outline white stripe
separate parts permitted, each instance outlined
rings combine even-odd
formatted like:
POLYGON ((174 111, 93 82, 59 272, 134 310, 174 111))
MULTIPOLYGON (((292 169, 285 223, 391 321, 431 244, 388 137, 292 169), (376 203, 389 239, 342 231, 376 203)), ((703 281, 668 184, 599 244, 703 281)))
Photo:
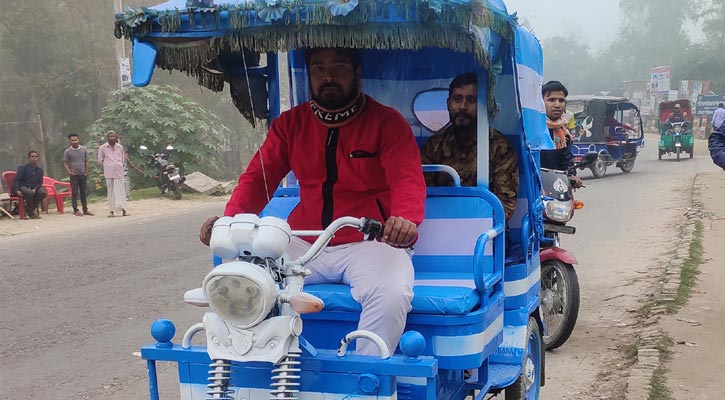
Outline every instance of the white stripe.
POLYGON ((522 64, 517 64, 518 86, 521 105, 522 107, 538 111, 545 114, 545 106, 541 94, 541 88, 543 80, 542 76, 532 69, 522 64))
MULTIPOLYGON (((419 238, 414 250, 416 256, 435 256, 439 255, 456 256, 473 256, 477 240, 481 234, 492 228, 493 224, 492 218, 471 218, 469 219, 425 219, 419 228, 419 238)), ((485 249, 484 255, 493 255, 492 243, 490 240, 485 249)))
POLYGON ((472 279, 431 279, 429 280, 425 279, 416 279, 413 286, 423 286, 446 287, 461 287, 473 289, 475 288, 475 281, 472 279))
POLYGON ((505 326, 503 329, 503 343, 498 347, 503 348, 515 348, 524 349, 527 338, 526 337, 527 326, 505 326))
POLYGON ((433 336, 432 343, 434 356, 466 356, 481 353, 486 345, 492 341, 498 333, 502 331, 503 327, 503 314, 501 314, 496 319, 484 332, 472 335, 462 336, 433 336))
POLYGON ((504 281, 504 292, 506 297, 513 297, 525 294, 541 279, 541 275, 540 268, 535 268, 534 271, 525 278, 520 280, 514 281, 504 281))
POLYGON ((398 376, 396 377, 397 383, 399 383, 408 384, 416 386, 426 386, 427 384, 427 378, 423 377, 414 377, 398 376))
MULTIPOLYGON (((397 400, 397 391, 391 396, 379 396, 371 395, 367 396, 355 393, 348 394, 342 393, 314 392, 298 392, 299 400, 323 400, 340 399, 350 395, 349 399, 364 400, 397 400)), ((181 384, 181 400, 196 400, 205 399, 209 396, 205 393, 209 390, 206 385, 198 384, 189 385, 181 384)), ((270 389, 261 389, 231 388, 236 390, 232 398, 236 399, 253 400, 268 400, 270 397, 270 389)))

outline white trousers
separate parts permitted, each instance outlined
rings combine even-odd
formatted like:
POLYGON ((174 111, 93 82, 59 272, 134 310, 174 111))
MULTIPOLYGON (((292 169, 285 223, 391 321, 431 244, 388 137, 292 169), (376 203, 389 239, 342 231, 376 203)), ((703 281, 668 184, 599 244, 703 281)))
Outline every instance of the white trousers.
MULTIPOLYGON (((391 354, 395 351, 406 322, 407 314, 411 309, 412 291, 414 280, 413 266, 410 256, 406 250, 398 249, 376 241, 367 241, 328 247, 317 259, 304 266, 313 272, 305 280, 305 284, 343 283, 350 286, 352 296, 362 307, 358 328, 374 332, 384 340, 391 354)), ((288 255, 293 259, 305 253, 311 247, 309 243, 297 237, 293 237, 287 250, 288 255)), ((356 342, 356 354, 379 355, 379 350, 373 342, 359 338, 356 342)))
POLYGON ((108 205, 110 211, 113 212, 120 211, 125 208, 126 196, 124 182, 124 178, 106 178, 107 191, 108 205))

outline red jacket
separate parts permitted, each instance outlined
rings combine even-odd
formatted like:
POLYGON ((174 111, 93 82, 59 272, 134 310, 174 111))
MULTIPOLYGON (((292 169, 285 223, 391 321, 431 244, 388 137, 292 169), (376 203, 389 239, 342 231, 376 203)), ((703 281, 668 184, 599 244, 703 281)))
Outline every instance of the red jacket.
MULTIPOLYGON (((264 163, 268 192, 270 198, 282 179, 292 170, 299 182, 301 200, 287 219, 293 230, 319 230, 338 217, 347 216, 372 218, 384 221, 391 216, 403 217, 417 224, 421 223, 424 217, 425 187, 418 148, 409 125, 400 113, 367 97, 365 108, 349 123, 339 128, 330 128, 324 125, 314 116, 309 103, 304 103, 280 115, 273 123, 263 144, 239 179, 225 210, 225 215, 232 216, 241 213, 258 213, 268 204, 260 159, 260 152, 264 163)), ((342 228, 332 241, 333 245, 361 241, 363 235, 352 228, 342 228)))

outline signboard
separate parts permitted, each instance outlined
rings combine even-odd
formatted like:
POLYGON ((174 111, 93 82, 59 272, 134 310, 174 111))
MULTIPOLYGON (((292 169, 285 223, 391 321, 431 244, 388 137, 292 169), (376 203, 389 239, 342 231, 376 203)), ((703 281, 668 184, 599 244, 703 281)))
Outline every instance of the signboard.
POLYGON ((120 63, 120 78, 121 86, 124 88, 132 86, 131 77, 131 73, 130 62, 129 58, 121 58, 120 63))
POLYGON ((698 117, 707 116, 711 116, 718 107, 718 103, 725 103, 725 94, 717 95, 704 95, 700 94, 697 99, 696 106, 696 114, 698 117))
POLYGON ((698 96, 703 93, 703 82, 701 81, 694 81, 692 87, 692 99, 698 99, 698 96))
POLYGON ((680 96, 683 98, 687 98, 689 93, 688 87, 688 83, 690 83, 686 80, 682 80, 680 83, 680 96))
POLYGON ((670 90, 668 93, 667 101, 674 101, 678 99, 678 91, 676 90, 670 90))
POLYGON ((657 67, 651 69, 651 76, 650 83, 651 93, 664 93, 669 92, 670 88, 670 66, 661 66, 657 67))

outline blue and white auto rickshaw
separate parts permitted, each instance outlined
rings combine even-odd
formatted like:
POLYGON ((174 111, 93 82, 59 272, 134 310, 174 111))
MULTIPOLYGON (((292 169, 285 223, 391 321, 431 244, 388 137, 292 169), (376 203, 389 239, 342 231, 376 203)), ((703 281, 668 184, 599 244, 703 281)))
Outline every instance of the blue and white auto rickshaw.
MULTIPOLYGON (((378 340, 373 333, 356 331, 360 308, 345 285, 303 285, 304 265, 326 245, 337 227, 353 226, 374 237, 377 223, 352 216, 336 220, 324 231, 291 232, 283 219, 299 199, 293 181, 279 188, 261 217, 242 214, 214 226, 211 248, 224 261, 208 274, 200 288, 186 293, 186 302, 211 308, 200 323, 186 329, 182 339, 172 342, 176 328, 169 320, 157 320, 150 329, 155 342, 143 347, 141 354, 147 360, 151 399, 158 399, 156 362, 177 362, 182 399, 429 399, 482 399, 489 393, 505 393, 506 399, 537 399, 544 380, 543 324, 540 315, 539 239, 543 232, 541 195, 537 163, 539 148, 551 148, 540 91, 543 69, 541 45, 509 15, 502 1, 396 0, 271 0, 252 2, 235 0, 195 1, 173 0, 155 7, 131 10, 117 16, 116 35, 133 41, 133 82, 137 87, 148 84, 155 68, 183 71, 208 88, 220 92, 228 81, 235 105, 254 123, 269 122, 280 114, 280 76, 288 74, 291 106, 307 101, 309 94, 303 53, 306 47, 354 47, 363 50, 363 86, 367 94, 404 114, 421 145, 446 116, 445 89, 456 75, 473 71, 478 73, 478 187, 428 187, 426 210, 414 251, 415 282, 414 297, 405 332, 394 355, 381 345, 381 357, 355 355, 351 350, 357 337, 378 340), (488 189, 488 139, 489 125, 504 133, 515 149, 520 171, 519 201, 507 230, 501 202, 488 189), (283 260, 289 235, 319 236, 309 253, 296 260, 283 260), (206 345, 192 345, 192 338, 203 332, 206 345), (280 68, 280 57, 286 57, 288 68, 280 68)), ((424 166, 425 171, 444 171, 457 175, 450 167, 424 166)))

